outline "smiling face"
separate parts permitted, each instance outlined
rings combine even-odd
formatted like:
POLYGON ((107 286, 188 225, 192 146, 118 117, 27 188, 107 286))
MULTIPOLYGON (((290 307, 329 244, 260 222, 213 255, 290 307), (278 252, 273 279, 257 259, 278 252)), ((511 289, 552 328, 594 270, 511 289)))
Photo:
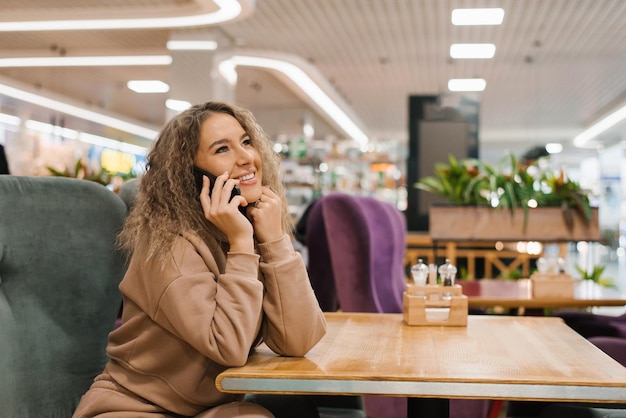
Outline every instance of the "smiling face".
POLYGON ((200 143, 195 159, 195 164, 202 169, 217 176, 229 171, 229 178, 240 180, 239 187, 244 198, 251 203, 259 199, 262 193, 262 162, 258 151, 253 147, 251 138, 236 119, 229 114, 221 113, 214 113, 203 122, 200 129, 200 143))

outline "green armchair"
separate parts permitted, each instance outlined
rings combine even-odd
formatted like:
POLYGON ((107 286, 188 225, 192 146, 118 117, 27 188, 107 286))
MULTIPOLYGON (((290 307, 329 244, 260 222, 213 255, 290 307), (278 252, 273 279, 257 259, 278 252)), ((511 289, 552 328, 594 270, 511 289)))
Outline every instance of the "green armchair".
POLYGON ((90 181, 58 177, 24 177, 0 175, 0 413, 4 417, 37 418, 70 417, 79 400, 106 362, 105 347, 108 333, 113 327, 121 301, 118 287, 126 268, 125 261, 121 253, 115 249, 116 234, 121 228, 127 212, 126 206, 120 198, 102 185, 90 181))

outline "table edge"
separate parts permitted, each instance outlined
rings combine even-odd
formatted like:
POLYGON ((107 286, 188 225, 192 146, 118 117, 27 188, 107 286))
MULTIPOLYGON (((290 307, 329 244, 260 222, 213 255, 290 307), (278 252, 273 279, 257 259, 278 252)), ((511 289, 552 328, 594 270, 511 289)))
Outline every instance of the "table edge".
POLYGON ((505 384, 468 382, 367 381, 361 380, 266 378, 255 378, 251 385, 249 378, 224 376, 227 371, 220 374, 216 380, 217 389, 226 393, 262 393, 307 394, 364 395, 379 395, 427 398, 468 399, 477 398, 544 401, 567 401, 609 403, 619 403, 626 402, 626 391, 624 387, 617 387, 578 385, 552 385, 512 383, 505 384), (297 386, 298 390, 293 389, 297 386))

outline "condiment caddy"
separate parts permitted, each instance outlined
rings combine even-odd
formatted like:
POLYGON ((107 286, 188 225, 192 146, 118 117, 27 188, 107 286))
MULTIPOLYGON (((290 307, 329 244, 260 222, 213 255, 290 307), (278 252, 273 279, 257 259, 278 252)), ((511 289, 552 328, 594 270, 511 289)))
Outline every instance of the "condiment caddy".
POLYGON ((468 304, 467 296, 463 295, 461 285, 454 284, 457 268, 448 260, 437 269, 434 263, 427 267, 420 258, 416 265, 412 266, 411 271, 414 283, 407 284, 403 297, 403 320, 407 325, 416 326, 429 326, 433 325, 454 326, 467 326, 468 304), (437 278, 437 271, 440 277, 439 284, 437 278))

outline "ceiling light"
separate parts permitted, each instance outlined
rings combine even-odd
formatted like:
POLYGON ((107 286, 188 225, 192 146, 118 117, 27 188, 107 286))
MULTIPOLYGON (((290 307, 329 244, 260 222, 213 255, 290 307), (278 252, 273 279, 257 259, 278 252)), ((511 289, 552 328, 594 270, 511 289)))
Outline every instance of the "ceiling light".
POLYGON ((169 40, 166 44, 167 50, 213 50, 217 49, 218 45, 216 41, 210 40, 169 40))
POLYGON ((172 62, 172 57, 168 55, 138 55, 136 56, 92 56, 70 57, 66 56, 62 57, 30 57, 8 58, 0 58, 0 68, 17 67, 32 67, 81 66, 153 66, 170 65, 172 62))
POLYGON ((18 117, 6 114, 0 113, 0 124, 2 124, 14 126, 19 126, 22 120, 18 117))
POLYGON ((450 48, 450 54, 451 58, 460 59, 489 59, 494 57, 496 48, 494 44, 488 43, 477 43, 471 44, 452 44, 450 48))
POLYGON ((303 133, 306 139, 307 138, 313 138, 315 132, 314 128, 309 122, 303 124, 303 133))
POLYGON ((187 101, 171 99, 167 99, 165 103, 166 107, 171 110, 173 110, 179 112, 186 110, 191 107, 191 103, 187 101))
POLYGON ((615 111, 604 117, 577 135, 573 141, 575 146, 582 147, 590 140, 606 131, 626 119, 626 103, 615 111))
POLYGON ((219 72, 224 78, 231 86, 235 86, 238 80, 238 76, 236 70, 236 65, 232 59, 227 59, 220 62, 218 66, 219 72))
POLYGON ((545 145, 545 147, 546 151, 550 154, 557 154, 563 151, 563 145, 559 143, 549 143, 545 145))
MULTIPOLYGON (((216 12, 194 15, 157 18, 99 19, 77 20, 79 19, 67 20, 29 21, 22 21, 0 22, 0 31, 12 32, 23 31, 75 30, 127 29, 169 28, 182 27, 214 25, 235 19, 242 14, 243 8, 240 2, 236 0, 212 0, 219 8, 216 12)), ((206 3, 210 0, 198 1, 195 3, 206 3)))
POLYGON ((85 133, 79 133, 78 139, 83 142, 87 143, 117 150, 137 155, 145 156, 147 152, 147 148, 132 144, 127 143, 96 135, 85 133))
MULTIPOLYGON (((358 142, 359 144, 364 145, 369 141, 367 136, 345 112, 336 102, 331 99, 313 79, 298 66, 287 61, 287 60, 253 56, 234 55, 229 59, 221 62, 218 67, 221 72, 239 66, 246 66, 264 68, 277 71, 291 80, 310 99, 324 112, 351 138, 358 142)), ((221 74, 227 78, 232 78, 232 74, 221 74)))
POLYGON ((84 108, 38 94, 36 94, 4 84, 0 84, 0 95, 3 95, 62 113, 103 125, 147 139, 154 140, 158 134, 157 130, 152 129, 114 117, 88 110, 84 108))
POLYGON ((25 123, 25 127, 28 129, 45 133, 59 137, 63 137, 69 139, 76 139, 78 136, 78 132, 75 130, 62 127, 57 125, 53 125, 48 123, 31 120, 27 120, 25 123))
POLYGON ((499 25, 503 23, 504 11, 502 8, 474 8, 472 9, 453 9, 451 16, 451 20, 454 25, 499 25))
POLYGON ((472 92, 483 91, 486 87, 486 80, 479 78, 473 79, 450 79, 448 82, 448 89, 451 91, 461 92, 463 91, 468 92, 472 92))
POLYGON ((156 93, 165 93, 169 91, 169 85, 159 80, 131 80, 127 82, 127 86, 129 89, 138 93, 149 93, 147 94, 156 93))

